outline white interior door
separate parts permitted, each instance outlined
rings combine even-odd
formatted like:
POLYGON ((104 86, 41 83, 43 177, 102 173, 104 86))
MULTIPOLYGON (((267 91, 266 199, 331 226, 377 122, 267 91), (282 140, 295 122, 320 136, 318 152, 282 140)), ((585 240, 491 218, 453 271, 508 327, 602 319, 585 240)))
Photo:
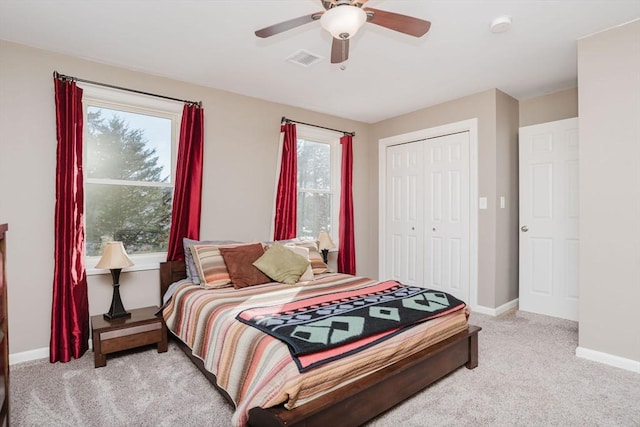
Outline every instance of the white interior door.
POLYGON ((578 119, 575 118, 520 128, 519 142, 520 202, 519 309, 572 320, 578 320, 578 305, 579 211, 578 188, 579 165, 578 160, 578 119))
POLYGON ((469 224, 470 218, 469 195, 469 131, 430 139, 387 147, 386 151, 385 258, 387 276, 402 283, 446 291, 464 301, 469 301, 470 237, 469 224))
POLYGON ((463 132, 431 139, 425 141, 425 187, 427 191, 424 200, 426 218, 425 229, 425 286, 447 292, 464 301, 469 301, 469 222, 470 218, 469 195, 469 132, 463 132))
POLYGON ((408 285, 420 285, 423 280, 423 206, 422 202, 423 186, 423 145, 416 143, 410 143, 388 147, 386 156, 387 164, 386 180, 387 190, 386 216, 387 220, 386 246, 388 253, 386 259, 387 264, 386 269, 392 279, 408 285))

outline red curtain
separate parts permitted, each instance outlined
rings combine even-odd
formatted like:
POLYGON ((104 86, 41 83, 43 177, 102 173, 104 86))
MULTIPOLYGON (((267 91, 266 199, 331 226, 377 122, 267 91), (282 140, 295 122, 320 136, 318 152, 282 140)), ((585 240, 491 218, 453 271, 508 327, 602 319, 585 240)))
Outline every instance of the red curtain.
POLYGON ((340 212, 339 215, 339 251, 337 261, 338 272, 355 275, 356 271, 355 246, 354 237, 354 219, 352 189, 352 167, 353 163, 352 144, 352 135, 346 134, 340 140, 342 148, 341 183, 340 212))
POLYGON ((274 240, 283 240, 295 238, 297 234, 296 226, 297 224, 297 136, 296 125, 293 123, 286 123, 281 126, 281 130, 284 134, 282 157, 276 200, 274 234, 274 240))
POLYGON ((204 132, 204 110, 194 105, 185 105, 183 109, 177 160, 176 177, 172 209, 172 217, 167 256, 167 261, 184 260, 183 237, 198 240, 200 231, 203 162, 204 132))
POLYGON ((57 158, 56 181, 54 272, 50 348, 50 362, 67 362, 72 358, 80 358, 88 348, 89 330, 89 318, 86 273, 84 263, 84 247, 85 243, 83 177, 83 128, 82 89, 77 87, 75 82, 65 81, 54 78, 57 134, 57 158))

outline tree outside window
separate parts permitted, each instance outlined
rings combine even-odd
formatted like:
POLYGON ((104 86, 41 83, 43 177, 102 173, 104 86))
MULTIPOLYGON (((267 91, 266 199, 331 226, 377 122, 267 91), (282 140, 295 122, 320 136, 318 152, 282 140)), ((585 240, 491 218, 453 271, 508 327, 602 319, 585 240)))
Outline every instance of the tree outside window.
POLYGON ((129 254, 167 252, 171 214, 173 185, 172 174, 172 147, 173 123, 170 118, 132 112, 96 105, 89 105, 86 112, 85 151, 86 255, 91 256, 100 256, 104 243, 115 240, 123 242, 129 254))
POLYGON ((298 131, 297 150, 297 238, 315 240, 321 231, 326 231, 331 235, 335 237, 337 233, 334 224, 336 224, 338 201, 336 200, 339 194, 336 172, 339 168, 336 164, 338 145, 334 134, 322 134, 306 129, 301 126, 298 131))

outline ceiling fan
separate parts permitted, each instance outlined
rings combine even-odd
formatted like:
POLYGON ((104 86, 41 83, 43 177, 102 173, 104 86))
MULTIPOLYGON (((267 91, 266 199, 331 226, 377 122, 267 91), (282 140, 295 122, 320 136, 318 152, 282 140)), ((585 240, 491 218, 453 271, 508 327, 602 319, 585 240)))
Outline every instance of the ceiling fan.
POLYGON ((256 36, 266 38, 314 21, 320 20, 321 26, 333 35, 333 41, 331 55, 331 63, 340 63, 346 61, 349 55, 349 40, 367 21, 374 24, 415 37, 421 37, 429 31, 431 23, 425 20, 396 13, 370 8, 362 8, 368 0, 320 0, 326 11, 322 11, 289 20, 263 28, 255 32, 256 36))

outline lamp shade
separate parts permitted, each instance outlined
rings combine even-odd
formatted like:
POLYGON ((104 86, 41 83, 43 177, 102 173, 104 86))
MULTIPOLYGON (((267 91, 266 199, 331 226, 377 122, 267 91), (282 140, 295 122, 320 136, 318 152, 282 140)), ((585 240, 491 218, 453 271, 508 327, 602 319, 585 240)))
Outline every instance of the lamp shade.
POLYGON ((318 238, 319 246, 319 250, 325 250, 331 249, 336 247, 335 243, 332 240, 329 234, 325 231, 321 231, 319 234, 318 238))
POLYGON ((135 265, 134 264, 127 254, 122 242, 117 241, 115 242, 108 242, 105 247, 103 254, 97 265, 94 267, 104 269, 121 269, 135 265))
POLYGON ((320 22, 322 27, 326 30, 331 33, 334 38, 341 39, 348 39, 354 36, 361 27, 367 20, 366 12, 357 6, 345 5, 340 6, 336 6, 330 9, 321 16, 320 22))

